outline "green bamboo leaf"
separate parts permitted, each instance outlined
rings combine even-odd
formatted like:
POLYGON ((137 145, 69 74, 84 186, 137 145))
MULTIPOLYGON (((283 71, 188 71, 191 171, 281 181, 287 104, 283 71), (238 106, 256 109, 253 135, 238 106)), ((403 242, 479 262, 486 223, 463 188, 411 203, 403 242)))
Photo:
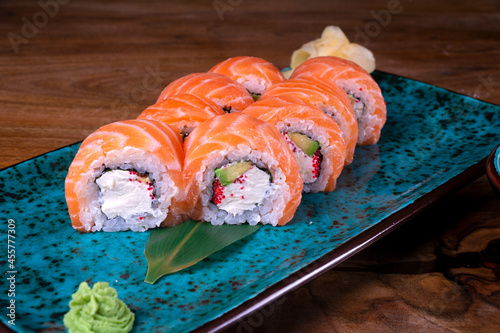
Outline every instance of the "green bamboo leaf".
POLYGON ((226 225, 214 226, 209 223, 190 220, 174 227, 162 228, 158 228, 151 230, 144 252, 148 262, 148 270, 145 280, 146 283, 154 284, 158 279, 164 275, 176 272, 193 265, 212 254, 234 242, 247 236, 259 229, 261 225, 252 226, 248 224, 236 225, 226 225))

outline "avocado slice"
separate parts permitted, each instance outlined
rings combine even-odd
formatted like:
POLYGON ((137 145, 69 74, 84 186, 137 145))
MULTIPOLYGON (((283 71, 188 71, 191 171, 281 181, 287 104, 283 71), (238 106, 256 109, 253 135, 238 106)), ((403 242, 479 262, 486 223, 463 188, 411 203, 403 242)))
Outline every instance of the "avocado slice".
POLYGON ((256 101, 260 98, 261 94, 255 93, 249 93, 251 94, 254 101, 256 101))
POLYGON ((305 153, 311 158, 319 147, 319 142, 314 140, 313 140, 306 135, 301 133, 295 132, 291 132, 293 133, 288 133, 289 138, 305 153))
POLYGON ((252 163, 248 161, 241 161, 239 162, 232 163, 220 168, 215 170, 215 175, 220 181, 222 186, 226 186, 232 183, 244 173, 252 167, 252 163))
POLYGON ((350 94, 348 94, 348 96, 352 106, 354 106, 355 100, 356 100, 354 96, 350 94))

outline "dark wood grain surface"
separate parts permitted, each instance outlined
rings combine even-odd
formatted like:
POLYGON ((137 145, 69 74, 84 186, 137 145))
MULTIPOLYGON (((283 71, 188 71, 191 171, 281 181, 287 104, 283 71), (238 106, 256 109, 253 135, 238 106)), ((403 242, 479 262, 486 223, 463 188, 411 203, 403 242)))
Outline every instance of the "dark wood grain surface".
MULTIPOLYGON (((326 25, 339 25, 350 39, 370 48, 377 59, 377 69, 433 84, 500 105, 500 2, 493 0, 461 1, 374 0, 352 1, 270 1, 252 0, 164 1, 3 0, 0 6, 0 169, 32 157, 81 140, 100 126, 116 120, 133 118, 154 102, 164 86, 174 79, 189 73, 206 71, 218 62, 230 56, 251 55, 263 57, 281 68, 288 66, 292 52, 306 42, 318 37, 326 25)), ((498 332, 500 327, 500 262, 499 258, 500 206, 486 179, 482 177, 456 194, 439 203, 430 211, 331 271, 291 294, 267 311, 254 314, 230 330, 239 332, 498 332)))

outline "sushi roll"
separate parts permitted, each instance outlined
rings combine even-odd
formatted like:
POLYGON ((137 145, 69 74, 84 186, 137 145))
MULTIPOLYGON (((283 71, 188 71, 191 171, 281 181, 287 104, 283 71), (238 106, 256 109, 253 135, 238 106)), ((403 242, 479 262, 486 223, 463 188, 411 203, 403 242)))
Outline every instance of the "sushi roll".
POLYGON ((286 80, 282 73, 278 68, 268 61, 259 57, 243 56, 233 57, 221 62, 208 71, 210 72, 219 73, 227 76, 243 86, 247 91, 251 93, 254 100, 257 100, 271 85, 283 82, 286 80))
POLYGON ((186 203, 190 210, 189 214, 192 219, 206 221, 216 225, 225 224, 239 224, 247 222, 252 225, 259 223, 275 225, 283 225, 290 221, 301 201, 302 181, 297 163, 283 137, 273 125, 242 113, 233 113, 215 117, 201 124, 189 135, 184 143, 185 156, 184 167, 184 180, 186 195, 186 203))
POLYGON ((167 85, 158 98, 157 103, 167 98, 181 94, 191 94, 212 100, 226 112, 240 112, 254 101, 251 95, 244 87, 228 77, 218 73, 192 73, 176 80, 167 85))
POLYGON ((182 212, 178 210, 183 197, 182 174, 183 153, 181 137, 176 129, 159 121, 145 120, 128 120, 112 123, 101 127, 84 140, 69 168, 65 183, 65 194, 72 225, 75 229, 86 232, 95 231, 121 231, 125 230, 142 231, 162 225, 174 225, 182 221, 182 212))
POLYGON ((294 70, 290 78, 299 78, 312 77, 323 80, 331 85, 337 85, 347 92, 352 104, 354 112, 358 121, 359 132, 358 141, 358 145, 369 145, 377 143, 380 137, 382 129, 386 121, 386 107, 382 93, 378 85, 372 77, 362 68, 356 64, 350 61, 336 57, 317 57, 306 60, 294 70))
POLYGON ((244 113, 272 124, 281 132, 298 163, 303 182, 303 192, 312 192, 333 191, 336 186, 336 182, 343 168, 346 154, 346 145, 339 127, 334 120, 319 109, 311 105, 306 105, 298 99, 289 97, 272 97, 257 101, 245 110, 244 113))
POLYGON ((282 83, 273 85, 262 95, 261 99, 277 96, 288 96, 295 97, 304 102, 312 104, 320 109, 334 120, 340 127, 347 148, 346 155, 345 164, 352 163, 358 138, 358 123, 347 94, 346 92, 337 86, 332 86, 311 78, 295 78, 282 83))
POLYGON ((224 111, 212 101, 205 98, 189 94, 181 94, 163 100, 149 107, 140 114, 137 119, 143 119, 158 120, 176 127, 183 138, 184 138, 197 126, 204 121, 209 119, 215 116, 224 114, 224 111))

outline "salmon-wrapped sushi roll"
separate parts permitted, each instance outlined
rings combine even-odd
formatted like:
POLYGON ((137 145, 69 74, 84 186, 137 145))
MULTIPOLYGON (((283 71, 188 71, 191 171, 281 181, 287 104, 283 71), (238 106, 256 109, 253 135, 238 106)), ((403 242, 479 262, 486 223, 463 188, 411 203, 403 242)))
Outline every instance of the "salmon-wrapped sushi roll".
POLYGON ((267 60, 258 57, 244 56, 240 56, 227 59, 214 66, 209 72, 219 73, 229 77, 247 89, 252 95, 256 101, 271 85, 283 82, 286 80, 282 73, 277 67, 267 60))
POLYGON ((251 95, 244 87, 225 75, 217 73, 193 73, 173 81, 164 88, 157 101, 158 102, 170 97, 181 94, 191 94, 212 100, 226 112, 240 112, 254 101, 251 95))
POLYGON ((163 100, 149 107, 140 114, 137 119, 147 119, 160 121, 176 127, 183 138, 187 136, 191 131, 201 123, 215 116, 224 114, 224 111, 212 101, 205 98, 189 94, 181 94, 163 100))
POLYGON ((297 163, 283 137, 273 125, 242 113, 233 113, 215 117, 201 124, 189 135, 184 143, 185 154, 184 177, 186 196, 186 203, 190 208, 190 218, 210 222, 214 225, 248 223, 252 225, 259 223, 275 225, 283 225, 290 221, 301 201, 302 181, 297 163))
POLYGON ((270 97, 256 102, 242 112, 275 125, 284 137, 298 163, 300 172, 304 183, 304 192, 310 192, 333 191, 336 186, 336 180, 340 175, 343 168, 346 154, 346 145, 339 127, 333 119, 313 105, 306 105, 300 100, 289 97, 270 97))
POLYGON ((363 145, 368 145, 377 143, 386 120, 386 105, 380 89, 378 85, 372 77, 362 68, 353 62, 336 57, 316 57, 307 60, 297 67, 292 73, 291 78, 295 78, 314 77, 322 80, 330 84, 335 84, 345 90, 349 96, 358 122, 359 131, 358 144, 363 145))
POLYGON ((326 84, 318 80, 310 78, 295 78, 279 84, 273 85, 262 95, 261 99, 277 96, 289 96, 298 98, 303 101, 312 104, 320 109, 334 120, 340 127, 347 148, 345 164, 352 164, 355 149, 358 138, 358 123, 349 99, 345 91, 338 87, 326 84))
POLYGON ((145 120, 128 120, 112 123, 101 127, 83 141, 70 167, 65 183, 65 195, 73 227, 81 231, 120 231, 125 230, 142 231, 162 225, 173 225, 182 222, 182 212, 178 210, 182 205, 177 203, 183 199, 182 173, 183 153, 181 138, 176 129, 159 121, 145 120))

